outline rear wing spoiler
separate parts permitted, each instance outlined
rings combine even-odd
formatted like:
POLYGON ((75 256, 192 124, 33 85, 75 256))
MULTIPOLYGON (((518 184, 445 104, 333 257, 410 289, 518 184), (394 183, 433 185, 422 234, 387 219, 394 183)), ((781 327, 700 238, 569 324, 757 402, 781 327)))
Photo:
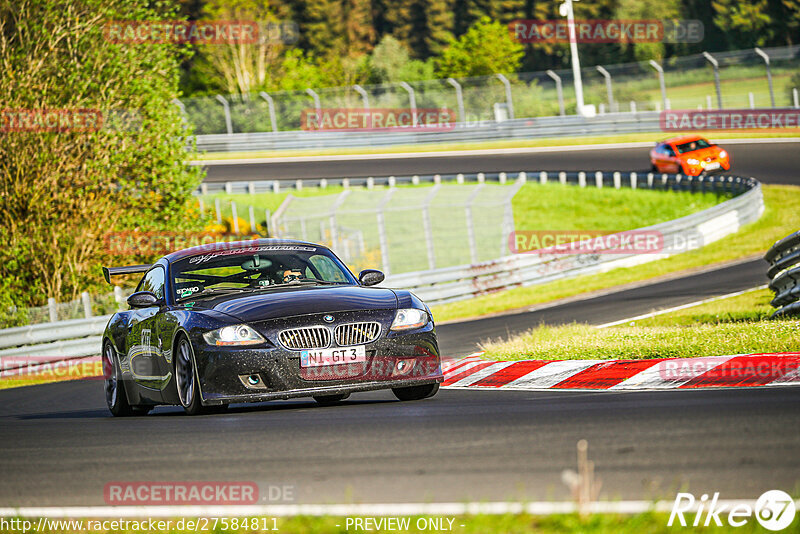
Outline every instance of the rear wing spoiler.
POLYGON ((149 270, 152 266, 152 264, 142 264, 144 265, 139 265, 115 267, 102 267, 104 277, 107 283, 111 284, 110 276, 112 276, 128 274, 143 273, 149 270))

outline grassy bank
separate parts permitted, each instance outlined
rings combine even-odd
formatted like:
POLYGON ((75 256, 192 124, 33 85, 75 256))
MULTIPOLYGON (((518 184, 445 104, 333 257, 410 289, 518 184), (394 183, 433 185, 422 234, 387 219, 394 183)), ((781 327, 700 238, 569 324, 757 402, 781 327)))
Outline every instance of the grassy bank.
POLYGON ((792 352, 800 350, 800 320, 768 320, 772 308, 768 305, 773 295, 766 289, 762 289, 613 327, 599 329, 585 324, 573 324, 556 327, 540 326, 509 340, 488 341, 482 345, 487 359, 513 360, 537 359, 541 360, 560 359, 638 359, 673 357, 685 358, 745 353, 776 352, 792 352))
MULTIPOLYGON (((645 532, 655 534, 688 530, 693 527, 682 527, 676 522, 672 527, 668 527, 669 514, 652 512, 629 516, 613 514, 597 514, 582 518, 576 514, 541 516, 525 514, 459 516, 440 517, 392 517, 396 520, 408 521, 409 529, 391 530, 375 528, 368 529, 369 532, 399 532, 416 533, 448 531, 458 534, 485 534, 490 533, 521 534, 525 533, 560 534, 566 532, 578 532, 586 534, 636 534, 645 532), (443 519, 444 529, 422 528, 424 519, 443 519), (452 531, 449 525, 452 519, 452 531)), ((276 518, 274 524, 279 532, 287 534, 304 534, 310 532, 324 534, 344 534, 350 532, 365 532, 364 528, 357 528, 344 517, 317 517, 299 516, 291 518, 276 518)), ((751 516, 744 525, 734 529, 738 533, 765 532, 751 516)), ((726 512, 720 515, 723 527, 710 526, 701 528, 704 532, 713 534, 732 531, 726 524, 727 516, 726 512)), ((257 525, 266 524, 265 533, 273 529, 273 518, 256 518, 257 525)), ((88 530, 77 530, 73 527, 57 530, 65 534, 84 534, 88 530)), ((241 534, 254 531, 242 528, 223 530, 231 534, 241 534)), ((181 534, 195 531, 172 528, 167 531, 175 534, 181 534)), ((141 532, 141 530, 122 529, 113 531, 118 533, 141 532)), ((685 514, 687 524, 691 525, 695 515, 685 514)), ((20 530, 0 528, 0 533, 12 533, 20 530)), ((102 534, 112 531, 98 529, 90 532, 102 534)), ((27 519, 35 525, 39 519, 27 519)), ((381 517, 369 518, 379 521, 381 517)), ((795 519, 795 528, 800 520, 795 519)), ((786 531, 792 531, 792 525, 786 531)))
POLYGON ((700 249, 631 268, 620 268, 609 272, 585 276, 534 286, 509 290, 468 300, 432 307, 434 315, 439 322, 497 313, 574 296, 582 293, 606 289, 628 283, 653 279, 661 276, 686 270, 708 266, 749 256, 763 254, 775 241, 797 230, 798 224, 797 214, 800 210, 800 187, 793 186, 763 185, 765 212, 759 220, 744 227, 737 232, 700 249))

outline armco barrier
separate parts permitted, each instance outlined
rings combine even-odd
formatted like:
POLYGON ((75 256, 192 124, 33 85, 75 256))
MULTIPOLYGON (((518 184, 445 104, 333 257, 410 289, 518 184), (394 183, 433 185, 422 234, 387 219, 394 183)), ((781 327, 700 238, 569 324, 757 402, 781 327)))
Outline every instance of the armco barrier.
POLYGON ((776 294, 771 303, 772 307, 777 308, 772 317, 778 317, 792 315, 800 315, 800 231, 797 231, 776 242, 767 252, 763 258, 770 264, 766 275, 771 279, 768 287, 776 294))
MULTIPOLYGON (((453 301, 509 288, 543 283, 554 280, 609 270, 617 267, 632 266, 662 258, 667 254, 587 255, 583 254, 544 256, 533 254, 510 255, 488 262, 389 276, 383 286, 411 289, 427 302, 433 304, 453 301)), ((611 172, 553 172, 523 173, 518 175, 545 183, 551 180, 581 186, 646 188, 697 192, 704 191, 734 194, 738 196, 702 211, 682 218, 641 229, 661 232, 666 239, 683 235, 700 235, 704 245, 737 231, 742 225, 758 220, 764 209, 760 184, 755 179, 732 176, 711 176, 689 177, 665 174, 661 175, 611 172)), ((64 360, 99 354, 102 333, 109 316, 41 324, 0 330, 0 369, 9 369, 3 363, 19 358, 38 358, 47 361, 64 360)))
POLYGON ((562 116, 516 119, 499 122, 490 121, 477 125, 460 124, 450 131, 390 131, 384 132, 366 131, 296 131, 198 135, 195 139, 198 151, 217 152, 228 152, 321 148, 338 148, 464 142, 478 142, 492 140, 527 139, 534 138, 646 132, 660 131, 659 112, 612 113, 589 118, 580 116, 562 116))

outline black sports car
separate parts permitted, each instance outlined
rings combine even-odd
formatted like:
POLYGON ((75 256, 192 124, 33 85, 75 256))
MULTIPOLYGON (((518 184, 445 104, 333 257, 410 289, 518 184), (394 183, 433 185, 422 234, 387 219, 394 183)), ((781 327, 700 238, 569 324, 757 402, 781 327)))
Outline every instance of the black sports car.
POLYGON ((371 287, 385 279, 381 271, 363 270, 357 279, 327 247, 299 241, 264 239, 196 247, 168 254, 152 265, 103 268, 106 280, 117 274, 145 273, 136 290, 127 300, 131 310, 114 313, 103 334, 102 349, 107 404, 113 415, 145 414, 156 405, 182 405, 188 414, 225 409, 228 404, 310 396, 323 404, 337 403, 353 392, 391 388, 399 400, 417 400, 435 395, 443 378, 433 319, 427 306, 410 291, 371 287))

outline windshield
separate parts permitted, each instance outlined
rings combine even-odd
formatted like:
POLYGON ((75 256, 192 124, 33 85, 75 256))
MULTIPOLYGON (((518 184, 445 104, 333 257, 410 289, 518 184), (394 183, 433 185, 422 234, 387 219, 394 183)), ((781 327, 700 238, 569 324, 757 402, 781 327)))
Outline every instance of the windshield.
POLYGON ((713 145, 704 139, 697 139, 697 140, 682 144, 676 146, 680 154, 694 151, 700 149, 707 148, 713 145))
POLYGON ((357 284, 356 280, 343 264, 326 248, 309 245, 263 245, 227 250, 218 250, 182 259, 173 263, 172 270, 174 297, 177 301, 199 294, 280 289, 293 286, 312 285, 357 284))

